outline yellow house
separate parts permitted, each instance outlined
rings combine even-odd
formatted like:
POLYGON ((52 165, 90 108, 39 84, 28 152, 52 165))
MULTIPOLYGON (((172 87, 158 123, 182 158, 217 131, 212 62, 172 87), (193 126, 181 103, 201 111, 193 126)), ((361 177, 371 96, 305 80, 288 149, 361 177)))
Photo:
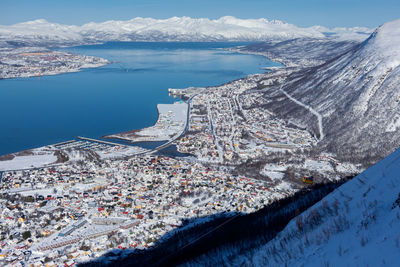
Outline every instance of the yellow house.
POLYGON ((74 259, 79 257, 81 255, 80 252, 74 252, 70 254, 69 257, 70 258, 74 259))
POLYGON ((47 236, 51 234, 52 233, 48 230, 44 230, 46 231, 42 231, 42 235, 45 236, 47 236))

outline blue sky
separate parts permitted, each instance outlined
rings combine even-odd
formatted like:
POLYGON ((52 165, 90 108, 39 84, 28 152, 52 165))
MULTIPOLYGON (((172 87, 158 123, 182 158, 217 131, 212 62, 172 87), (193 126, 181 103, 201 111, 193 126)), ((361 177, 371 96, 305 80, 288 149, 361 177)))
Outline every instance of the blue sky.
POLYGON ((25 21, 43 18, 49 21, 64 24, 71 24, 80 25, 91 21, 98 22, 109 20, 125 20, 137 17, 169 18, 173 16, 206 17, 213 19, 223 16, 230 15, 241 18, 257 18, 278 19, 301 26, 323 25, 328 27, 341 26, 360 26, 375 27, 387 21, 400 18, 400 0, 0 0, 0 25, 8 25, 25 21))

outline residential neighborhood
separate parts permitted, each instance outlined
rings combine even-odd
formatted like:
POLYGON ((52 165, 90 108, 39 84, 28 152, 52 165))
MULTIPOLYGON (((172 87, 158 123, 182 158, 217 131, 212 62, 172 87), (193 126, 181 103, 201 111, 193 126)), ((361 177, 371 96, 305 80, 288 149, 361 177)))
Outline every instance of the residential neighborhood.
POLYGON ((99 256, 111 248, 145 248, 153 245, 163 235, 179 226, 184 219, 206 216, 223 212, 252 212, 275 199, 290 195, 294 191, 287 186, 271 187, 265 182, 245 177, 234 177, 227 173, 189 162, 161 156, 150 155, 124 160, 106 160, 100 163, 74 164, 32 170, 3 172, 0 193, 1 216, 0 220, 1 248, 0 262, 7 264, 23 261, 33 266, 42 262, 58 264, 71 259, 75 262, 84 261, 99 256))
POLYGON ((82 137, 3 158, 0 162, 1 177, 0 184, 0 265, 57 266, 62 265, 69 266, 94 259, 113 249, 145 249, 156 245, 162 237, 179 228, 186 220, 228 213, 246 214, 256 211, 278 199, 287 197, 315 182, 335 181, 359 172, 362 167, 348 162, 340 162, 328 153, 312 154, 311 149, 320 141, 308 131, 280 118, 257 104, 261 95, 257 92, 257 76, 250 77, 216 87, 179 90, 169 90, 172 95, 179 95, 187 102, 160 106, 159 119, 155 126, 142 130, 152 138, 166 143, 154 149, 146 149, 134 144, 122 144, 82 137), (162 151, 172 144, 182 155, 172 156, 162 151))

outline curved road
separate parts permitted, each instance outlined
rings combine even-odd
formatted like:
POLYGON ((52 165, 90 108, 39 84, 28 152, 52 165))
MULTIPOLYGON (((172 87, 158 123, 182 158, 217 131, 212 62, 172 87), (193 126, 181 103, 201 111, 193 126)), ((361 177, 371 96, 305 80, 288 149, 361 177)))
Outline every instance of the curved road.
POLYGON ((319 141, 323 140, 324 136, 322 120, 322 115, 315 110, 311 107, 299 101, 290 95, 285 91, 282 89, 282 85, 279 90, 287 97, 294 102, 299 105, 303 107, 308 110, 317 117, 318 121, 318 125, 320 134, 319 141))

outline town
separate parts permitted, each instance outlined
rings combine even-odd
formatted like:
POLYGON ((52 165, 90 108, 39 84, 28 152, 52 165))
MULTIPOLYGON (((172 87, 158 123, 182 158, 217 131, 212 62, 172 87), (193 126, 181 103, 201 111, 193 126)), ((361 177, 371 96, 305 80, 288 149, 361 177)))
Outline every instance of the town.
POLYGON ((101 162, 84 164, 77 163, 33 170, 3 172, 1 183, 1 229, 1 247, 0 262, 10 264, 21 260, 34 266, 42 262, 58 264, 71 259, 82 261, 99 256, 110 248, 145 248, 152 245, 163 235, 179 226, 183 219, 206 216, 223 212, 252 212, 275 199, 290 195, 293 191, 290 187, 283 185, 272 187, 266 182, 245 177, 235 177, 225 172, 209 168, 201 164, 160 156, 149 155, 123 160, 106 160, 101 162))
POLYGON ((261 98, 257 90, 261 75, 253 75, 246 78, 216 87, 202 88, 190 88, 185 90, 169 89, 170 93, 182 97, 187 103, 178 103, 162 107, 158 121, 149 135, 156 140, 164 140, 169 145, 175 145, 178 151, 190 155, 186 157, 173 157, 163 154, 162 149, 149 149, 80 137, 78 139, 44 147, 22 156, 15 155, 9 160, 0 161, 2 173, 0 183, 0 264, 25 264, 29 266, 56 266, 61 264, 67 266, 97 258, 112 249, 143 249, 157 245, 158 240, 181 225, 185 220, 229 212, 240 213, 253 212, 278 199, 287 197, 313 182, 334 181, 360 172, 362 167, 348 162, 340 162, 332 155, 324 153, 312 154, 310 149, 318 145, 319 140, 310 132, 280 118, 260 105, 261 98), (40 164, 25 164, 23 168, 6 168, 22 158, 28 162, 29 157, 41 157, 49 160, 40 164))
POLYGON ((79 55, 64 52, 48 50, 48 49, 33 47, 25 47, 21 48, 4 48, 0 49, 0 79, 23 77, 34 77, 32 76, 40 77, 44 75, 52 75, 69 72, 76 72, 84 68, 93 68, 102 66, 110 63, 106 60, 101 58, 89 56, 79 55))

